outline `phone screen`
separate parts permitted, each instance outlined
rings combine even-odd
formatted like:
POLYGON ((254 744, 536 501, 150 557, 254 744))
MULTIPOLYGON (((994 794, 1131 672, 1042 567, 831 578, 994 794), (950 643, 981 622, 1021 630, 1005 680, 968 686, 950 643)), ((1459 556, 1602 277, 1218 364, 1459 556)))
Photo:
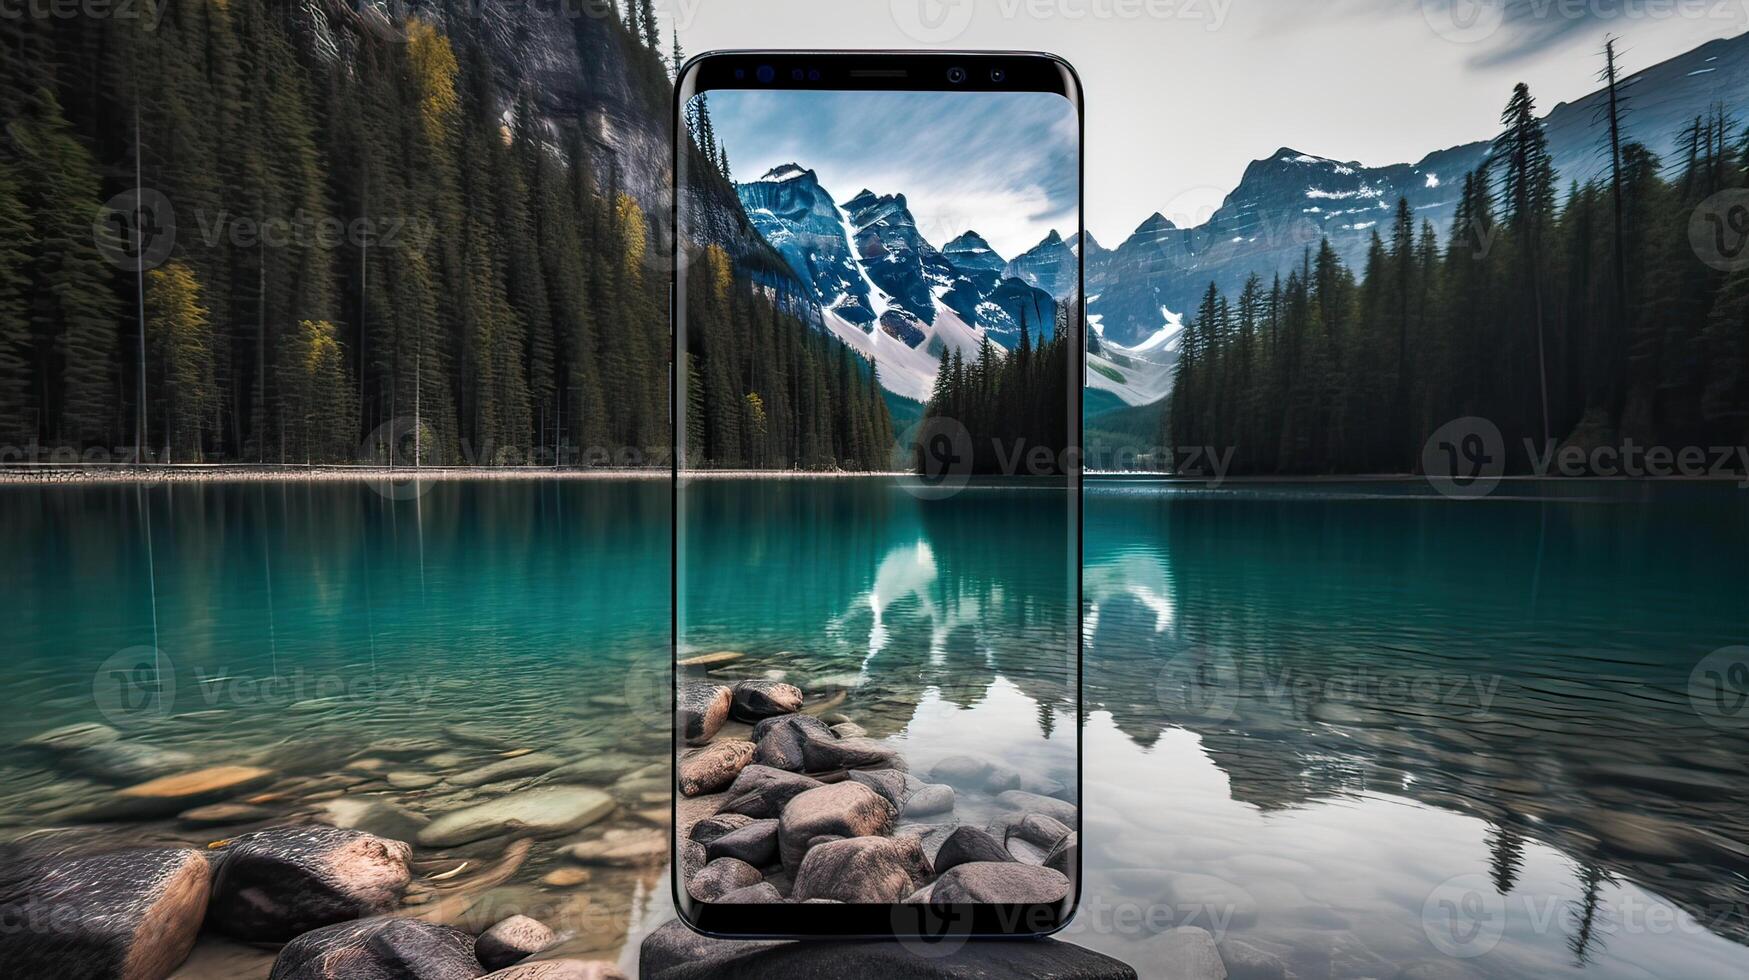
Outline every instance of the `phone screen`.
POLYGON ((989 906, 1009 914, 953 918, 948 925, 977 932, 1048 932, 1072 908, 1079 868, 1079 416, 1082 379, 1080 113, 1073 91, 1019 91, 1027 78, 1065 79, 1059 63, 1041 57, 908 56, 905 77, 886 86, 837 55, 780 59, 734 58, 683 85, 677 175, 674 377, 675 455, 676 901, 687 920, 714 932, 774 934, 914 932, 917 910, 989 906))

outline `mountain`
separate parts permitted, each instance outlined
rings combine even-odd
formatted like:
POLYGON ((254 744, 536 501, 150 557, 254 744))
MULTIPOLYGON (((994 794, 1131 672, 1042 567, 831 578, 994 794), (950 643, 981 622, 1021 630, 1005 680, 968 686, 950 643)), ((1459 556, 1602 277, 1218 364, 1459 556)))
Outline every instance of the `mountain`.
POLYGON ((1005 274, 1047 292, 1059 301, 1069 298, 1074 293, 1080 263, 1076 255, 1064 241, 1056 230, 1052 229, 1037 245, 1010 261, 1005 269, 1005 274))
MULTIPOLYGON (((811 169, 787 163, 735 188, 752 227, 806 286, 822 327, 876 363, 882 385, 890 392, 908 399, 925 400, 931 391, 942 352, 956 350, 972 357, 985 339, 1006 350, 1017 346, 1023 328, 1041 340, 1054 332, 1056 300, 1051 293, 1005 273, 1009 264, 977 232, 968 230, 939 250, 922 235, 902 193, 881 195, 865 188, 840 206, 811 169)), ((1070 277, 1074 259, 1058 237, 1054 244, 1070 257, 1070 277)))
POLYGON ((878 314, 871 302, 872 284, 852 255, 844 217, 813 171, 792 163, 772 169, 756 181, 737 185, 737 195, 754 229, 774 248, 809 291, 818 307, 866 330, 878 314))
MULTIPOLYGON (((1139 345, 1170 325, 1171 316, 1192 308, 1211 281, 1225 294, 1236 293, 1252 272, 1268 279, 1297 265, 1306 249, 1325 236, 1350 268, 1360 265, 1375 227, 1387 225, 1399 197, 1414 207, 1416 220, 1430 220, 1443 241, 1447 234, 1464 175, 1488 159, 1490 142, 1478 141, 1431 152, 1416 162, 1373 167, 1283 147, 1249 164, 1237 186, 1203 225, 1183 229, 1156 213, 1114 250, 1086 255, 1090 317, 1097 315, 1106 341, 1139 345)), ((1617 91, 1626 100, 1625 137, 1642 142, 1669 162, 1681 128, 1719 102, 1739 106, 1749 100, 1749 35, 1713 41, 1622 80, 1617 91)), ((1555 105, 1543 119, 1561 186, 1599 176, 1608 161, 1600 146, 1599 115, 1608 95, 1600 90, 1574 102, 1555 105)))

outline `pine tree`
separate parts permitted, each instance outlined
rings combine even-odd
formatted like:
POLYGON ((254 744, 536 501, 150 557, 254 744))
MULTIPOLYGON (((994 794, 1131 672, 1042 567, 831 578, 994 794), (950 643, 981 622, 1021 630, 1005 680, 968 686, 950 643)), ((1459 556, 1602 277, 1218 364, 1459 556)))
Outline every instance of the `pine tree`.
POLYGON ((166 462, 201 461, 212 402, 216 397, 214 367, 213 331, 208 309, 202 305, 202 288, 187 262, 173 261, 149 272, 145 300, 148 345, 155 374, 162 384, 162 406, 157 415, 165 429, 166 462))
POLYGON ((27 422, 34 414, 35 398, 29 380, 31 341, 29 258, 34 239, 32 227, 12 165, 0 159, 0 440, 16 446, 25 444, 38 434, 27 422))
MULTIPOLYGON (((91 441, 110 446, 117 445, 116 377, 119 354, 116 332, 121 313, 113 289, 114 270, 100 253, 91 217, 101 214, 101 185, 92 156, 74 135, 53 92, 40 88, 25 106, 26 114, 12 126, 13 141, 19 152, 19 173, 32 176, 23 200, 32 218, 30 260, 31 323, 35 374, 42 393, 37 401, 44 414, 43 435, 63 445, 81 446, 91 441)), ((114 254, 123 254, 120 236, 106 239, 114 254)))

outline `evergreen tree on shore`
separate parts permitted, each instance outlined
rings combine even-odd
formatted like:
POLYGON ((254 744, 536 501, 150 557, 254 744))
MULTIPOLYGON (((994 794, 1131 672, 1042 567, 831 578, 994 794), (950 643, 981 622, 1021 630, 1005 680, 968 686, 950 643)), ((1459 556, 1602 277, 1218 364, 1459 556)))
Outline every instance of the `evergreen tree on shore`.
MULTIPOLYGON (((165 4, 162 18, 5 19, 0 25, 0 104, 9 123, 0 137, 0 436, 7 445, 131 446, 137 427, 151 459, 263 462, 410 462, 401 434, 418 432, 420 463, 662 463, 667 459, 666 248, 661 220, 600 159, 600 144, 583 119, 555 115, 546 95, 490 63, 482 18, 412 18, 396 25, 405 43, 334 21, 340 57, 315 44, 304 16, 263 0, 165 4), (133 263, 133 215, 107 213, 103 203, 135 189, 169 201, 176 226, 172 254, 133 263)), ((812 465, 884 464, 891 431, 868 364, 852 355, 848 383, 832 339, 791 337, 798 322, 736 285, 723 329, 745 340, 769 329, 785 360, 765 378, 751 357, 723 358, 728 401, 733 429, 764 430, 725 458, 812 465)), ((577 30, 625 60, 628 92, 656 120, 671 96, 652 4, 628 0, 621 20, 593 16, 577 30)), ((706 121, 709 171, 727 173, 727 159, 706 121)), ((584 0, 588 14, 608 12, 607 0, 584 0)))
POLYGON ((1551 444, 1734 445, 1749 436, 1749 280, 1717 271, 1697 256, 1687 230, 1698 205, 1723 188, 1749 186, 1749 135, 1738 134, 1723 108, 1695 120, 1679 139, 1681 158, 1668 170, 1638 142, 1623 143, 1619 170, 1570 189, 1558 204, 1555 174, 1528 90, 1519 85, 1503 113, 1503 132, 1486 164, 1466 176, 1442 253, 1425 221, 1418 235, 1410 206, 1399 200, 1389 238, 1374 235, 1358 282, 1325 240, 1265 299, 1253 282, 1240 293, 1238 318, 1212 284, 1185 330, 1163 430, 1172 445, 1234 447, 1235 472, 1263 474, 1416 472, 1423 442, 1441 424, 1465 416, 1485 416, 1501 429, 1513 472, 1524 472, 1551 444), (1617 331, 1615 249, 1623 253, 1629 309, 1627 337, 1617 331), (1259 366, 1255 322, 1272 324, 1259 366))

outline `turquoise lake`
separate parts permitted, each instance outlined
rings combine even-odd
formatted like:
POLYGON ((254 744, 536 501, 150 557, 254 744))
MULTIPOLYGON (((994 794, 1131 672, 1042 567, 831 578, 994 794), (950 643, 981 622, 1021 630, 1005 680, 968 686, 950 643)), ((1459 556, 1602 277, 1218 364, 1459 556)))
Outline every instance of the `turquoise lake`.
MULTIPOLYGON (((1113 478, 1089 483, 1085 504, 1082 912, 1065 937, 1131 961, 1147 977, 1149 939, 1172 925, 1197 925, 1307 977, 1390 977, 1421 963, 1454 977, 1741 977, 1749 966, 1749 578, 1749 492, 1726 484, 1507 481, 1486 500, 1450 500, 1415 482, 1196 485, 1113 478)), ((212 765, 247 761, 314 777, 378 741, 473 734, 493 744, 666 762, 670 487, 665 480, 503 479, 376 487, 360 481, 0 487, 7 685, 0 692, 0 839, 80 831, 65 814, 108 790, 13 746, 48 728, 88 720, 212 765), (136 683, 155 662, 161 687, 136 683)), ((1075 687, 1063 653, 1062 572, 1038 561, 1037 533, 1063 518, 1053 495, 969 491, 958 501, 922 502, 878 479, 711 481, 703 506, 743 515, 736 527, 701 519, 688 553, 699 559, 686 652, 743 651, 714 677, 783 671, 806 689, 843 695, 837 710, 921 760, 952 747, 999 754, 1049 779, 1073 779, 1075 687)), ((599 912, 586 947, 610 952, 662 905, 659 869, 607 869, 577 888, 599 912)), ((241 975, 265 962, 245 951, 198 949, 186 976, 241 975)), ((362 782, 349 791, 440 809, 444 795, 362 782)), ((508 886, 562 901, 537 880, 555 866, 538 848, 508 886)), ((193 840, 202 836, 160 819, 95 832, 193 840)), ((660 808, 648 791, 621 796, 624 826, 660 808)), ((327 789, 289 806, 288 817, 332 801, 327 789)))

